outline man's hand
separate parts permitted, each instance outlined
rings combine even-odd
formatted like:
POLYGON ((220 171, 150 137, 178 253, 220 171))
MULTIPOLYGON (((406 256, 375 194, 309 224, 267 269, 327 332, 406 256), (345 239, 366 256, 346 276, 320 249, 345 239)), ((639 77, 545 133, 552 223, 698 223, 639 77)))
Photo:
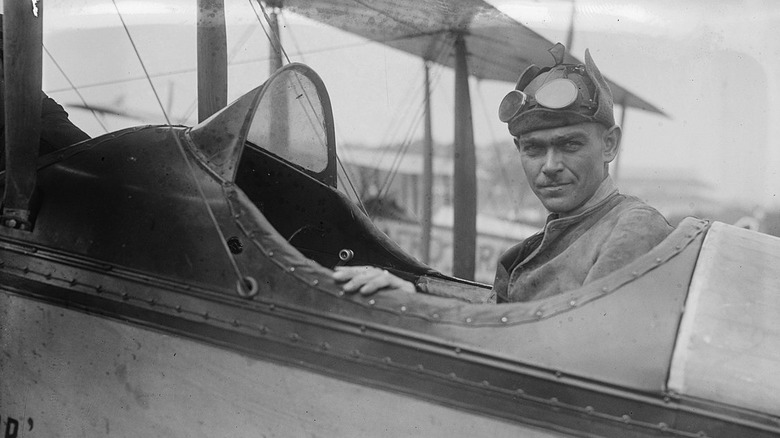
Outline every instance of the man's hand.
POLYGON ((350 293, 358 292, 364 295, 369 295, 381 290, 398 290, 409 293, 416 293, 415 285, 398 277, 385 270, 379 268, 368 266, 337 266, 332 277, 335 281, 342 284, 342 288, 345 292, 350 293))

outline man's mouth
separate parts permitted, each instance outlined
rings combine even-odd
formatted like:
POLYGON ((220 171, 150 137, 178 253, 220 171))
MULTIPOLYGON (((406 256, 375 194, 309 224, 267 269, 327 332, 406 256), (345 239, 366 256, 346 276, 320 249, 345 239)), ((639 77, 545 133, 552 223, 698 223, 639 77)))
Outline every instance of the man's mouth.
POLYGON ((558 182, 554 183, 548 183, 536 185, 541 189, 557 189, 561 188, 570 184, 571 183, 563 182, 558 182))

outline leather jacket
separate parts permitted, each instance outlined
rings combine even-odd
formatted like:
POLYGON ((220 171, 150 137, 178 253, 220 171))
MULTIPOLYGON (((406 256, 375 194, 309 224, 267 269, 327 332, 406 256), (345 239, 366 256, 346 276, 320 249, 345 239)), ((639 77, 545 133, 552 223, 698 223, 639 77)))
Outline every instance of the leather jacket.
POLYGON ((549 216, 544 230, 530 237, 507 251, 500 257, 493 288, 498 303, 528 301, 549 297, 566 291, 570 291, 619 269, 650 250, 670 234, 673 228, 659 212, 637 198, 620 194, 614 189, 576 215, 560 218, 553 214, 549 216))

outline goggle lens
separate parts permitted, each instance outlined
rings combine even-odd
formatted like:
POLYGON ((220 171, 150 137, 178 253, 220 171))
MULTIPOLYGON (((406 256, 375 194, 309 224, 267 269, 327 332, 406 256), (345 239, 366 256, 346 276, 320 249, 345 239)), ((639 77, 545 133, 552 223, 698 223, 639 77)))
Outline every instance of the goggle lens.
POLYGON ((507 122, 516 116, 521 111, 528 101, 527 95, 521 91, 517 90, 513 90, 506 95, 499 105, 499 119, 503 122, 507 122))
POLYGON ((540 87, 535 96, 537 103, 542 106, 551 109, 561 109, 569 106, 576 101, 578 94, 578 88, 571 80, 563 78, 558 78, 546 83, 540 87))

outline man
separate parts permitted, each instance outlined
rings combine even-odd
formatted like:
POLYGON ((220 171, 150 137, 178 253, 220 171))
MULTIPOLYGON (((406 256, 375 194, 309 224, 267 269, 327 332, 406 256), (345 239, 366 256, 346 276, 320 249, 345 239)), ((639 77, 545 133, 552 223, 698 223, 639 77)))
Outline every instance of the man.
MULTIPOLYGON (((564 64, 564 47, 559 43, 550 50, 555 61, 555 66, 542 68, 532 65, 521 74, 516 86, 500 103, 499 118, 507 124, 521 157, 522 166, 530 186, 550 214, 543 230, 507 251, 499 260, 493 290, 497 302, 515 302, 542 299, 575 289, 623 267, 658 244, 673 230, 661 214, 638 199, 620 194, 609 174, 608 164, 617 156, 621 135, 620 127, 615 125, 611 91, 586 50, 585 65, 564 64)), ((337 269, 333 278, 348 292, 372 293, 382 289, 398 289, 409 292, 417 290, 414 285, 376 268, 351 267, 337 269)))
MULTIPOLYGON (((41 91, 41 126, 39 155, 43 155, 90 138, 91 137, 71 122, 67 113, 62 106, 41 91)), ((0 170, 5 167, 5 92, 3 56, 3 30, 2 23, 3 15, 0 13, 0 170)))

